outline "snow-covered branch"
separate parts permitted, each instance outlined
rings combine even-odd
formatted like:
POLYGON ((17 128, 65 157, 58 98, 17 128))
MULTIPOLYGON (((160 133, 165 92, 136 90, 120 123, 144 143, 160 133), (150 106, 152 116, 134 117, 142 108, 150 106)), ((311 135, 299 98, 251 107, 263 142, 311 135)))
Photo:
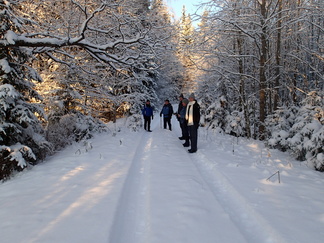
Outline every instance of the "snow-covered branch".
MULTIPOLYGON (((58 28, 52 28, 51 32, 42 22, 39 26, 34 24, 37 28, 31 26, 28 31, 20 32, 12 29, 5 32, 0 39, 0 48, 4 49, 8 49, 16 47, 30 47, 34 48, 35 53, 47 53, 49 56, 49 52, 67 47, 79 47, 88 52, 92 53, 91 56, 95 56, 100 60, 107 63, 112 62, 116 62, 125 65, 129 65, 140 56, 140 46, 144 46, 148 44, 145 38, 150 29, 141 25, 136 19, 124 18, 123 15, 119 16, 112 11, 105 11, 108 3, 104 1, 96 8, 91 11, 84 5, 75 0, 71 0, 73 11, 79 14, 78 19, 84 19, 80 23, 67 20, 68 26, 63 22, 61 24, 57 23, 58 28), (109 21, 105 20, 108 16, 109 21), (129 54, 127 50, 131 50, 129 54)), ((58 57, 50 55, 53 60, 58 61, 58 57)), ((52 25, 51 21, 48 22, 52 25)))

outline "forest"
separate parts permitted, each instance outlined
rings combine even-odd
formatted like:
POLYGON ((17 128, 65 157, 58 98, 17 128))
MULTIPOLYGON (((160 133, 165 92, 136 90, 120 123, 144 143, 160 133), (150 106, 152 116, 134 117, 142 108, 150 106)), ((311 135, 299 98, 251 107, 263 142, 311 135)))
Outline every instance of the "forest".
POLYGON ((324 4, 322 0, 205 0, 198 7, 197 14, 189 15, 184 6, 181 19, 175 20, 164 0, 0 0, 0 180, 6 180, 14 173, 42 162, 46 157, 59 151, 71 143, 91 138, 95 133, 107 131, 106 123, 127 116, 127 126, 135 132, 142 127, 141 107, 148 98, 157 107, 166 97, 176 102, 180 93, 187 95, 194 91, 202 112, 201 126, 213 132, 230 134, 234 136, 262 140, 269 147, 289 152, 297 160, 306 161, 310 168, 324 172, 324 4))

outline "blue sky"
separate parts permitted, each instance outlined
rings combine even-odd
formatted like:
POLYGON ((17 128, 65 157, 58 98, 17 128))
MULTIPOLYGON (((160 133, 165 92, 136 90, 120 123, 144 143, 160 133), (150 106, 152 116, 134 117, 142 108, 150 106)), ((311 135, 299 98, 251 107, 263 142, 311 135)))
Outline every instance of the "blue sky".
POLYGON ((193 6, 198 4, 203 0, 165 0, 168 6, 172 8, 176 18, 178 19, 181 15, 183 5, 187 6, 186 7, 187 13, 191 13, 191 14, 195 12, 197 8, 197 7, 193 6))

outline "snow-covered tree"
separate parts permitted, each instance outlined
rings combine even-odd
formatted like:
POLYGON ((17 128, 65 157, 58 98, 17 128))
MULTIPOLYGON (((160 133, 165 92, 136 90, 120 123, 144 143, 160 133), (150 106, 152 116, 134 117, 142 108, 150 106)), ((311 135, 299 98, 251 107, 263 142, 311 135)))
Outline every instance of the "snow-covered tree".
POLYGON ((324 171, 324 109, 323 92, 311 92, 302 103, 300 107, 292 107, 288 109, 284 109, 278 110, 272 118, 268 117, 268 125, 271 136, 267 143, 271 146, 285 151, 287 150, 291 152, 294 157, 300 160, 307 160, 309 166, 314 168, 320 171, 324 171))
POLYGON ((55 149, 64 146, 64 140, 68 137, 77 140, 88 136, 96 122, 89 115, 95 117, 102 117, 103 113, 110 113, 112 118, 116 118, 116 114, 138 113, 141 105, 147 98, 156 98, 155 90, 156 86, 155 81, 158 64, 157 50, 161 50, 161 43, 167 43, 169 34, 162 35, 153 34, 153 29, 159 30, 160 24, 152 23, 150 14, 149 1, 131 1, 131 7, 127 2, 120 0, 115 1, 91 0, 83 2, 71 0, 58 1, 32 0, 17 1, 8 0, 0 1, 1 13, 0 53, 1 67, 1 114, 1 143, 5 158, 10 159, 8 152, 12 155, 17 151, 21 151, 22 157, 27 158, 31 161, 38 161, 41 155, 45 154, 42 149, 50 144, 45 141, 41 122, 47 123, 47 138, 53 142, 55 149), (41 98, 36 91, 34 83, 43 79, 44 83, 37 86, 37 91, 44 96, 42 105, 48 114, 49 121, 44 120, 45 116, 40 104, 41 98), (13 146, 21 140, 23 149, 10 150, 8 146, 13 146), (67 135, 62 137, 58 133, 67 135))
POLYGON ((197 70, 195 64, 195 57, 193 53, 192 48, 194 44, 194 28, 192 22, 191 16, 186 11, 185 5, 183 6, 181 19, 179 25, 179 31, 178 36, 179 34, 178 47, 178 56, 184 68, 184 75, 181 89, 183 93, 190 93, 196 91, 197 86, 196 81, 197 70))
MULTIPOLYGON (((37 72, 28 65, 33 57, 32 52, 28 49, 17 46, 13 46, 9 49, 5 48, 0 48, 0 180, 6 178, 15 170, 21 170, 30 164, 34 164, 38 161, 44 158, 47 153, 51 150, 51 145, 45 139, 43 130, 40 119, 45 117, 44 112, 41 106, 31 101, 39 102, 42 99, 34 89, 35 82, 40 82, 41 79, 37 72)), ((4 46, 14 44, 15 33, 21 33, 22 26, 27 23, 25 19, 16 15, 10 1, 0 1, 0 41, 4 46)))
POLYGON ((324 119, 324 108, 323 93, 311 92, 302 103, 302 107, 298 111, 295 122, 290 131, 290 138, 288 139, 289 147, 296 158, 302 160, 307 159, 310 165, 312 165, 316 170, 324 171, 324 139, 323 135, 324 119))
POLYGON ((152 5, 150 13, 150 19, 153 24, 153 28, 151 33, 155 39, 159 40, 154 48, 156 55, 155 62, 156 68, 152 70, 152 76, 156 83, 156 93, 160 100, 168 99, 172 100, 177 98, 180 93, 180 85, 182 84, 182 80, 184 71, 183 67, 177 55, 177 50, 176 48, 178 39, 177 38, 177 30, 171 22, 171 17, 167 7, 162 0, 152 1, 152 5))
POLYGON ((285 151, 291 151, 296 158, 303 160, 307 159, 310 166, 323 172, 323 141, 322 137, 323 125, 321 117, 323 104, 315 104, 314 100, 320 100, 322 93, 324 82, 323 70, 324 64, 322 56, 323 24, 321 17, 324 5, 318 1, 284 1, 280 0, 272 1, 263 0, 259 1, 208 1, 202 5, 206 10, 201 19, 201 27, 197 31, 198 42, 194 50, 201 55, 201 62, 197 63, 204 74, 199 77, 203 81, 199 89, 199 94, 204 100, 203 109, 206 114, 207 126, 222 130, 230 134, 235 134, 264 139, 270 139, 266 142, 272 146, 285 151), (226 105, 222 105, 219 101, 224 101, 226 105), (221 120, 219 114, 224 114, 221 120), (234 129, 240 130, 238 134, 234 129))
MULTIPOLYGON (((323 67, 323 61, 321 57, 321 41, 323 37, 323 24, 320 20, 320 11, 323 11, 323 5, 316 1, 269 1, 265 0, 259 1, 242 1, 233 0, 229 1, 210 1, 203 5, 208 11, 208 15, 202 15, 203 27, 199 31, 200 41, 195 51, 202 54, 204 60, 200 66, 207 74, 201 77, 218 76, 217 81, 224 82, 225 92, 228 96, 228 108, 242 112, 244 116, 246 135, 265 139, 264 121, 266 117, 272 114, 277 107, 299 103, 304 98, 306 93, 323 89, 323 76, 320 71, 323 67)), ((215 100, 220 98, 215 96, 215 100)))

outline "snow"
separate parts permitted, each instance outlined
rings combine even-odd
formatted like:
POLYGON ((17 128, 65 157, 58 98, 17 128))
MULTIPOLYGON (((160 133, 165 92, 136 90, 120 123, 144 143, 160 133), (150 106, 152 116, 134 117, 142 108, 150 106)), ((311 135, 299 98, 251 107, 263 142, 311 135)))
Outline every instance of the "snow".
POLYGON ((0 98, 4 98, 8 97, 17 98, 20 96, 19 94, 12 85, 8 84, 2 84, 4 85, 0 85, 0 98))
POLYGON ((14 31, 8 30, 5 35, 5 39, 6 39, 8 43, 14 45, 15 43, 15 41, 17 37, 16 33, 12 32, 14 31))
POLYGON ((23 168, 28 165, 27 164, 24 158, 24 156, 29 158, 36 159, 36 157, 30 148, 26 146, 24 146, 19 143, 18 144, 12 145, 11 148, 6 148, 6 149, 10 154, 7 156, 10 157, 10 161, 17 161, 17 165, 22 168, 23 168))
POLYGON ((0 65, 1 69, 5 72, 3 73, 10 73, 11 69, 9 64, 7 60, 4 58, 5 59, 0 59, 0 65))
POLYGON ((261 142, 242 138, 235 138, 199 128, 198 152, 190 155, 179 140, 180 130, 177 120, 173 119, 173 131, 160 129, 160 119, 156 116, 152 123, 152 134, 144 131, 132 132, 124 127, 125 121, 119 120, 117 124, 111 125, 111 132, 98 135, 89 141, 72 145, 44 162, 0 185, 0 227, 2 243, 21 242, 36 242, 49 243, 60 242, 160 243, 207 243, 224 242, 228 243, 255 242, 306 242, 318 243, 324 240, 324 196, 323 192, 324 174, 307 168, 305 164, 291 159, 288 154, 265 148, 261 142))

